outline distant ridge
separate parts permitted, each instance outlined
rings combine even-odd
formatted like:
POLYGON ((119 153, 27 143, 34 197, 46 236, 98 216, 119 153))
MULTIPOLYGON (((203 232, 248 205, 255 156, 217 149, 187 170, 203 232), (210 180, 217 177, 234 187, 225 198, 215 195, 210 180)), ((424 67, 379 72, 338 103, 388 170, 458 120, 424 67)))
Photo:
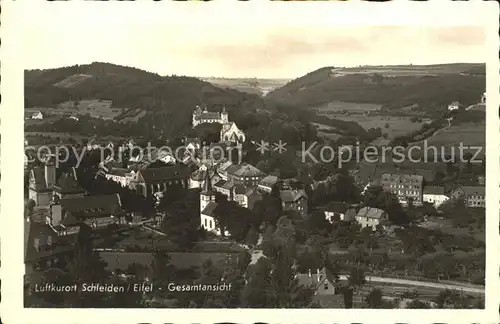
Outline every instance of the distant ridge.
POLYGON ((306 74, 269 93, 266 98, 280 103, 308 107, 313 107, 336 101, 379 104, 386 108, 397 108, 416 104, 423 105, 444 105, 457 100, 465 105, 476 103, 485 89, 485 64, 471 63, 454 63, 452 64, 417 65, 373 66, 364 66, 344 68, 337 68, 330 66, 321 68, 306 74))

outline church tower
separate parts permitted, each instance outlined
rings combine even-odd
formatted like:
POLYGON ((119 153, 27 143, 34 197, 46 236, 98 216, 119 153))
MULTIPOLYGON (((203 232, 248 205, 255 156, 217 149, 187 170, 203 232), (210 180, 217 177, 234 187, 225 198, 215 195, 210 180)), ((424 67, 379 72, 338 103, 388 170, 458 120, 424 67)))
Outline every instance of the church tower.
POLYGON ((200 123, 199 118, 200 120, 200 116, 202 112, 202 111, 200 106, 196 106, 196 108, 194 112, 193 111, 192 120, 192 126, 195 127, 200 123))
POLYGON ((222 124, 225 124, 229 122, 228 119, 228 114, 224 105, 222 112, 221 113, 221 118, 222 124))
POLYGON ((202 191, 201 190, 200 197, 200 212, 203 211, 208 204, 215 201, 215 197, 214 190, 213 192, 210 176, 210 172, 208 168, 205 172, 205 178, 202 191))

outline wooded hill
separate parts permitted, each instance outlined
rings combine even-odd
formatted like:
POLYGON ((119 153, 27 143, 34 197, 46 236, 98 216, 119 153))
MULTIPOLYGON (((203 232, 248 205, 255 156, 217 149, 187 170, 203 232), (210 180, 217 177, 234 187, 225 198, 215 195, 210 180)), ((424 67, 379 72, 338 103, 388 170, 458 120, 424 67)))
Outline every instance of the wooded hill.
POLYGON ((304 107, 316 107, 334 101, 381 104, 383 109, 395 109, 416 104, 422 107, 447 105, 453 101, 459 101, 465 106, 476 103, 480 100, 481 95, 485 90, 485 64, 446 64, 423 66, 384 66, 349 68, 324 67, 304 75, 269 93, 266 98, 277 102, 304 107))

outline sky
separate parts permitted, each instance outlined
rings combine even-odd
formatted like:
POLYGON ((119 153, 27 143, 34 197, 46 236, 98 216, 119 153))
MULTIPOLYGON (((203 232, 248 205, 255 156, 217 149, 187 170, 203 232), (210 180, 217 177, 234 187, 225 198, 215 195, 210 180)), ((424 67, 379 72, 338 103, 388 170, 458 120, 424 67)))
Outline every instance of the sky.
MULTIPOLYGON (((301 16, 301 10, 281 10, 283 17, 273 16, 273 12, 254 12, 260 19, 251 19, 252 14, 243 10, 231 16, 213 6, 204 11, 184 7, 167 14, 149 6, 144 12, 149 15, 140 15, 139 7, 132 8, 124 6, 120 13, 105 7, 85 6, 70 10, 66 7, 42 7, 20 13, 23 23, 19 39, 26 69, 50 68, 76 64, 86 64, 96 61, 132 66, 164 75, 172 74, 205 77, 234 77, 295 78, 324 66, 390 65, 401 64, 425 64, 467 62, 485 63, 485 37, 480 15, 474 15, 469 11, 466 20, 456 14, 450 20, 449 15, 436 16, 442 19, 422 18, 419 22, 418 13, 412 10, 392 14, 404 19, 394 22, 387 19, 369 22, 360 15, 358 24, 354 16, 350 21, 341 21, 347 13, 336 11, 327 17, 318 10, 309 12, 317 15, 317 19, 293 19, 301 16), (456 25, 465 21, 468 25, 456 25)), ((427 6, 427 15, 431 7, 427 6)))

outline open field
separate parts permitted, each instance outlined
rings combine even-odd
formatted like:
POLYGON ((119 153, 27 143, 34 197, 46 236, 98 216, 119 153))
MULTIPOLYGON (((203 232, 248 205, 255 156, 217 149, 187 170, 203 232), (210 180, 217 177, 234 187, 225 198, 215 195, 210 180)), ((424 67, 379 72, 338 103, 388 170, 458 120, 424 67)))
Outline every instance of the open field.
MULTIPOLYGON (((30 146, 46 145, 57 144, 71 144, 69 139, 74 139, 78 143, 85 144, 91 137, 79 134, 50 132, 25 132, 24 136, 30 146)), ((126 140, 128 139, 127 137, 113 136, 100 137, 96 144, 106 144, 111 141, 114 142, 126 140)))
POLYGON ((341 137, 341 135, 336 133, 335 132, 335 128, 327 125, 316 123, 310 123, 316 127, 317 131, 320 136, 334 140, 336 140, 341 137))
POLYGON ((445 74, 465 74, 484 73, 484 64, 464 64, 458 63, 456 64, 447 64, 425 65, 405 65, 383 66, 365 66, 346 68, 332 69, 333 73, 341 74, 345 75, 350 74, 379 74, 386 77, 407 76, 433 76, 445 74))
POLYGON ((375 115, 337 115, 323 114, 336 119, 347 121, 352 121, 356 122, 366 130, 373 128, 381 128, 382 133, 387 133, 389 140, 399 136, 405 135, 414 131, 419 130, 426 120, 422 120, 422 122, 412 122, 410 117, 381 116, 375 115), (387 124, 389 127, 385 128, 387 124))
POLYGON ((28 125, 40 123, 45 123, 59 119, 63 117, 78 116, 87 115, 94 118, 98 118, 108 120, 117 120, 123 123, 136 122, 145 115, 145 111, 141 109, 133 109, 112 107, 112 102, 108 100, 82 100, 78 102, 72 101, 67 101, 60 104, 55 107, 47 107, 25 108, 25 114, 31 114, 40 111, 44 114, 44 120, 25 120, 28 125))
POLYGON ((486 125, 485 121, 480 123, 466 123, 452 126, 443 130, 427 140, 427 146, 432 145, 438 147, 455 147, 455 150, 458 154, 458 148, 461 142, 465 146, 479 146, 484 147, 486 139, 485 130, 486 125))
POLYGON ((88 79, 92 78, 92 75, 82 74, 76 74, 69 77, 54 84, 54 86, 62 88, 70 88, 74 87, 88 79))
POLYGON ((130 109, 115 118, 115 120, 121 123, 136 123, 138 122, 140 118, 144 117, 146 115, 146 111, 141 109, 130 109))
POLYGON ((358 103, 348 102, 334 101, 317 107, 316 109, 318 113, 341 113, 344 111, 351 113, 362 113, 376 111, 380 109, 381 105, 377 104, 365 103, 358 103))
POLYGON ((469 228, 460 228, 454 227, 450 220, 444 220, 436 218, 433 218, 418 225, 421 227, 432 229, 436 229, 442 231, 443 233, 462 236, 471 236, 475 239, 479 241, 485 242, 485 233, 484 229, 481 231, 475 228, 473 232, 469 232, 469 228))
POLYGON ((264 96, 269 92, 286 84, 290 80, 286 79, 262 79, 248 78, 250 79, 242 78, 219 78, 209 77, 207 78, 201 78, 202 80, 210 83, 218 87, 223 88, 229 88, 237 90, 243 92, 255 94, 259 95, 264 96))
POLYGON ((38 125, 48 123, 50 123, 58 120, 62 118, 59 116, 48 116, 43 119, 39 120, 40 119, 25 119, 24 124, 26 126, 38 125))

